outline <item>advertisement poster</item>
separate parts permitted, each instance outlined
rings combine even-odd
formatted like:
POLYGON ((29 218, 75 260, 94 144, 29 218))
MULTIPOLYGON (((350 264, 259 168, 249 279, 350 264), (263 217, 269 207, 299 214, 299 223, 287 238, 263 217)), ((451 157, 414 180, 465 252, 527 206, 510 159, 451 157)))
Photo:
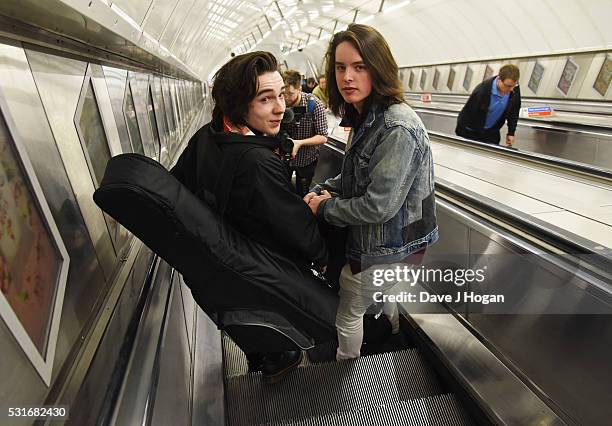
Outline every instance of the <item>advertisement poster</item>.
POLYGON ((463 88, 467 91, 469 91, 470 88, 473 75, 473 71, 471 67, 468 66, 466 70, 466 71, 463 83, 463 88))
POLYGON ((433 82, 432 84, 434 89, 438 90, 438 85, 440 76, 440 72, 436 67, 434 74, 433 82))
POLYGON ((605 60, 598 74, 593 87, 597 92, 603 96, 605 96, 610 86, 612 79, 612 59, 608 56, 605 60))
POLYGON ((452 91, 453 86, 456 73, 456 71, 452 68, 451 67, 449 74, 448 80, 447 81, 447 85, 448 89, 452 91))
POLYGON ((577 73, 578 66, 568 58, 565 65, 561 76, 557 85, 557 88, 565 95, 567 95, 569 91, 577 73))
POLYGON ((529 89, 534 93, 537 93, 544 71, 544 67, 539 63, 537 61, 534 67, 530 78, 528 84, 529 89))
POLYGON ((0 122, 0 287, 2 295, 12 310, 41 356, 45 356, 56 288, 58 284, 61 259, 56 250, 51 237, 47 230, 41 213, 29 187, 27 180, 11 142, 7 129, 0 122))
POLYGON ((487 65, 484 72, 483 81, 487 80, 488 79, 493 76, 494 72, 493 68, 491 66, 487 65))

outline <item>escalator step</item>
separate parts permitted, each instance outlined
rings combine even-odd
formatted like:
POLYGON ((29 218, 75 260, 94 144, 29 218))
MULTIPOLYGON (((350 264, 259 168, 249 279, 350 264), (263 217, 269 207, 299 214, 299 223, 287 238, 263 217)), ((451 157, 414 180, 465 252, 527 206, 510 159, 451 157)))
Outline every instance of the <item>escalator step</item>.
POLYGON ((223 351, 224 373, 226 379, 232 377, 246 374, 248 370, 248 365, 246 357, 244 354, 228 335, 222 332, 222 347, 223 351))
POLYGON ((407 401, 402 401, 351 411, 330 414, 293 421, 285 421, 273 423, 264 423, 265 425, 276 426, 286 425, 297 426, 335 426, 339 425, 356 426, 402 426, 406 425, 413 426, 457 426, 473 424, 454 396, 450 393, 407 401))
MULTIPOLYGON (((247 374, 248 370, 248 365, 246 357, 239 347, 235 344, 231 338, 224 333, 222 333, 222 341, 224 365, 224 375, 226 379, 232 377, 247 374)), ((333 358, 335 355, 335 349, 338 345, 334 342, 327 343, 316 346, 314 357, 320 357, 333 358)), ((308 351, 309 355, 304 357, 300 366, 306 366, 316 364, 310 361, 311 352, 308 351)), ((320 362, 316 362, 318 365, 320 362)))
POLYGON ((270 386, 263 384, 259 373, 253 374, 228 375, 226 379, 226 392, 227 410, 231 425, 257 424, 288 419, 297 419, 355 410, 439 394, 442 390, 434 374, 416 349, 411 349, 398 352, 367 356, 339 363, 334 362, 314 365, 304 365, 292 372, 280 383, 270 386))

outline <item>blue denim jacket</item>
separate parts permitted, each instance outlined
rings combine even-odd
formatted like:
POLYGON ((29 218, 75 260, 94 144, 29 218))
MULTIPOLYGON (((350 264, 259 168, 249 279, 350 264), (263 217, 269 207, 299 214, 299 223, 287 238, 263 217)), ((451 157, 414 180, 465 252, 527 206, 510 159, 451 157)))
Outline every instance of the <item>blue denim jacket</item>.
POLYGON ((335 196, 320 204, 317 215, 323 215, 326 222, 338 226, 349 226, 347 253, 350 260, 370 265, 384 263, 399 262, 411 254, 424 248, 438 239, 438 229, 436 224, 433 163, 428 135, 421 120, 407 104, 395 104, 386 109, 374 105, 361 126, 351 131, 350 142, 346 150, 340 175, 329 179, 322 184, 315 186, 314 190, 326 189, 335 196))

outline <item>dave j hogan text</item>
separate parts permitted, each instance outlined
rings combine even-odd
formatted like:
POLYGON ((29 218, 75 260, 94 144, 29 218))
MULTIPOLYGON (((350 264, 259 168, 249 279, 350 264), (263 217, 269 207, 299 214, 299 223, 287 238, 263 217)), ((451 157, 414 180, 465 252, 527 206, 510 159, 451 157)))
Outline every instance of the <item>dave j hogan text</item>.
POLYGON ((419 303, 476 303, 486 305, 493 303, 503 303, 505 300, 505 295, 479 294, 472 292, 459 292, 455 295, 430 293, 426 291, 421 291, 417 293, 403 291, 398 294, 384 294, 381 292, 374 293, 373 298, 375 302, 419 303))

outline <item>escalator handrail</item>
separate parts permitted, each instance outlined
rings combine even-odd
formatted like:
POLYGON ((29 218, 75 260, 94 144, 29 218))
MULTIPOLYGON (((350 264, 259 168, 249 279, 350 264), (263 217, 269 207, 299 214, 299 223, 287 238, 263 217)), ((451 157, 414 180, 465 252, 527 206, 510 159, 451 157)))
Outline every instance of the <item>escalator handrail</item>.
POLYGON ((587 164, 551 156, 543 154, 519 150, 500 145, 494 145, 463 138, 455 135, 429 130, 427 130, 428 134, 437 138, 450 141, 456 143, 461 143, 470 146, 522 159, 526 161, 533 162, 561 169, 574 173, 578 173, 589 178, 599 178, 608 181, 612 184, 612 169, 606 169, 587 164))

